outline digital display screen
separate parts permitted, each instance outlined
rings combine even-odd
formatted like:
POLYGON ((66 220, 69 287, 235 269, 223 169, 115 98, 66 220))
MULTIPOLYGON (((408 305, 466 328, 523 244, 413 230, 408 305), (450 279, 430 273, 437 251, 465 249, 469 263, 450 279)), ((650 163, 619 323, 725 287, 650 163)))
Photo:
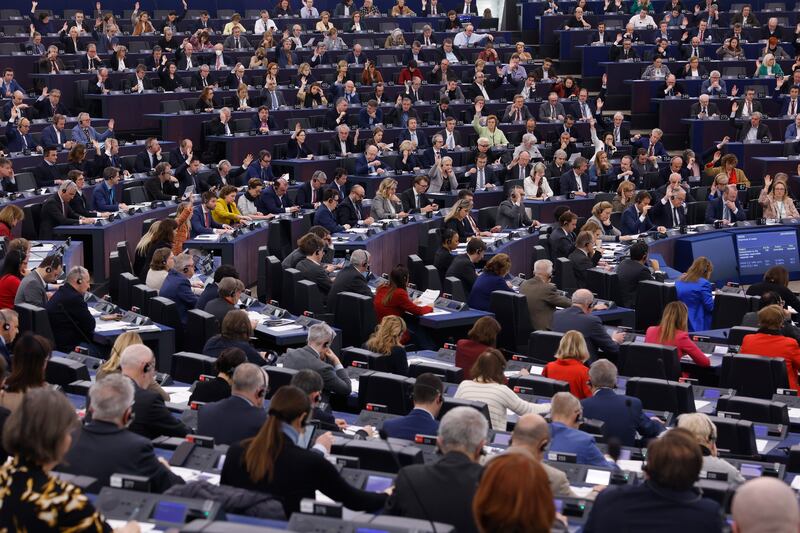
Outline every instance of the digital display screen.
POLYGON ((754 428, 754 432, 756 437, 767 437, 768 435, 768 429, 766 426, 760 425, 754 425, 753 428, 754 428))
POLYGON ((630 460, 631 458, 631 450, 625 449, 621 449, 620 452, 619 459, 624 460, 630 460))
POLYGON ((721 391, 713 389, 705 389, 702 394, 703 399, 718 399, 721 395, 721 391))
POLYGON ((738 233, 736 237, 738 254, 738 259, 740 275, 745 276, 751 275, 756 276, 761 275, 773 266, 784 266, 788 271, 796 270, 800 264, 800 256, 798 256, 797 233, 793 229, 784 231, 779 231, 751 233, 738 233))
POLYGON ((456 392, 458 388, 458 385, 451 385, 447 387, 446 392, 447 395, 454 395, 456 392))
POLYGON ((167 501, 159 501, 155 506, 151 517, 154 521, 184 524, 188 511, 188 505, 179 503, 167 501))
POLYGON ((760 477, 763 471, 763 467, 760 465, 744 463, 740 465, 740 473, 745 477, 760 477))
POLYGON ((739 272, 735 254, 731 253, 733 248, 733 236, 729 233, 715 233, 708 236, 696 236, 690 239, 679 239, 675 244, 675 268, 684 273, 696 258, 705 256, 712 262, 714 267, 710 281, 715 282, 738 281, 739 272))
POLYGON ((510 444, 511 438, 511 434, 505 433, 496 433, 493 438, 492 444, 495 444, 507 446, 510 444))
POLYGON ((371 492, 382 492, 386 490, 393 485, 393 479, 389 477, 370 475, 367 480, 364 490, 371 492))
POLYGON ((610 478, 611 472, 606 470, 602 470, 588 469, 587 474, 585 479, 585 483, 593 485, 608 485, 610 482, 610 478))

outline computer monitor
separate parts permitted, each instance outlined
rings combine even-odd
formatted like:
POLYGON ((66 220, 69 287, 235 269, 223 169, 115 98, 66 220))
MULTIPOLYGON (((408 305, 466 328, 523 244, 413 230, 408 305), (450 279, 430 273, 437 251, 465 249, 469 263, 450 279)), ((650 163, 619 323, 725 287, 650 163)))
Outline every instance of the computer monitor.
POLYGON ((767 270, 774 266, 783 266, 790 272, 798 270, 800 263, 800 256, 798 252, 797 233, 795 229, 783 229, 775 231, 740 232, 736 234, 736 242, 739 273, 743 281, 759 281, 767 270))

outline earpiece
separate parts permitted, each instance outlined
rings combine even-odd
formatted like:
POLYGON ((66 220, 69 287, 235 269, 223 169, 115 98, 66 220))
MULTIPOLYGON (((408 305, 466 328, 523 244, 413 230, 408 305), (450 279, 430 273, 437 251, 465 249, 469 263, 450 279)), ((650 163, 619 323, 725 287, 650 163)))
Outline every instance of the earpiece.
POLYGON ((262 369, 263 387, 258 390, 256 394, 258 398, 265 398, 266 395, 268 390, 268 383, 266 374, 262 369))
POLYGON ((77 278, 76 283, 77 284, 79 285, 83 283, 83 281, 82 277, 78 277, 80 278, 77 278))
POLYGON ((151 365, 148 361, 143 367, 143 373, 149 373, 151 369, 151 365))

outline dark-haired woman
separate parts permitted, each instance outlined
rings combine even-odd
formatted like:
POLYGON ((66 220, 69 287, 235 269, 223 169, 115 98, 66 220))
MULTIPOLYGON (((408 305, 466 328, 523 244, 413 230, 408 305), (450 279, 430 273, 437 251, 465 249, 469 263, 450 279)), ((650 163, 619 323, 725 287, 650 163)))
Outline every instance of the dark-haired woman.
POLYGON ((205 381, 198 381, 189 399, 190 403, 195 401, 208 403, 222 400, 231 396, 231 387, 233 375, 236 368, 241 364, 247 361, 244 351, 239 348, 227 348, 221 352, 215 363, 215 369, 218 375, 213 379, 205 381))

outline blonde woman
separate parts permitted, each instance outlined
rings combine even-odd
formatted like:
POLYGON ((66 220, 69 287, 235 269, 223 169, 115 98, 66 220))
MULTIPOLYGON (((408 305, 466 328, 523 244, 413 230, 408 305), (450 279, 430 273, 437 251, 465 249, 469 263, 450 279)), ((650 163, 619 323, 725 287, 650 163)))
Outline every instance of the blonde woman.
POLYGON ((675 283, 678 300, 686 304, 688 311, 688 328, 689 332, 704 331, 711 329, 711 322, 714 305, 712 284, 709 280, 713 270, 713 263, 707 258, 703 256, 696 258, 689 268, 675 283))
POLYGON ((592 209, 592 216, 586 221, 596 223, 600 228, 602 232, 600 240, 613 242, 621 240, 628 240, 633 236, 628 236, 622 237, 620 230, 612 225, 610 220, 613 209, 613 204, 605 200, 594 205, 592 209))
POLYGON ((336 51, 340 50, 344 50, 348 47, 341 37, 338 36, 338 31, 334 26, 328 31, 323 43, 327 50, 332 50, 336 51))
MULTIPOLYGON (((128 331, 119 336, 114 343, 111 350, 109 359, 98 369, 95 380, 98 381, 110 374, 120 373, 120 357, 122 352, 128 347, 132 345, 139 345, 144 344, 140 336, 135 332, 128 331)), ((154 380, 147 388, 147 389, 160 395, 164 401, 169 401, 170 397, 154 380)))
POLYGON ((402 218, 408 215, 402 209, 402 203, 396 194, 397 190, 397 181, 392 178, 384 178, 381 182, 375 196, 371 204, 371 216, 376 220, 402 218))
POLYGON ((330 22, 330 11, 322 11, 320 14, 320 20, 316 23, 315 28, 316 31, 324 33, 328 32, 330 29, 334 27, 330 22))
POLYGON ((519 57, 520 62, 531 62, 532 58, 531 54, 525 50, 525 43, 521 41, 515 43, 515 52, 519 57))
POLYGON ((448 156, 444 156, 440 160, 438 164, 434 164, 429 171, 428 176, 431 182, 427 193, 435 193, 442 192, 445 188, 447 184, 447 189, 454 192, 458 189, 458 181, 453 170, 453 162, 452 158, 448 156))
MULTIPOLYGON (((788 193, 787 182, 787 178, 785 174, 779 173, 774 179, 768 175, 764 177, 765 186, 761 190, 758 200, 763 208, 763 217, 769 219, 798 218, 800 214, 795 206, 793 201, 788 193)), ((0 211, 0 219, 2 219, 2 211, 0 211)))
POLYGON ((648 327, 646 331, 645 342, 650 343, 677 347, 679 360, 683 355, 689 355, 698 367, 708 367, 710 363, 709 359, 691 339, 688 333, 688 308, 683 302, 674 301, 667 304, 664 309, 660 324, 648 327))
POLYGON ((546 173, 546 168, 545 164, 541 162, 537 162, 532 168, 530 176, 526 177, 523 182, 523 186, 525 194, 528 198, 544 200, 553 196, 554 194, 545 175, 546 173))
POLYGON ((566 382, 570 384, 570 392, 578 399, 590 398, 592 394, 589 384, 589 374, 588 369, 584 363, 589 359, 590 355, 583 335, 579 331, 571 330, 564 334, 561 340, 557 351, 554 356, 556 360, 549 363, 543 368, 542 376, 566 382))
POLYGON ((393 315, 389 315, 384 317, 366 343, 366 348, 371 351, 386 356, 388 360, 385 371, 394 374, 407 375, 408 371, 407 355, 405 349, 400 341, 407 329, 405 322, 401 317, 393 315))
POLYGON ((0 210, 0 237, 4 237, 9 240, 13 239, 12 234, 13 228, 20 222, 24 220, 24 211, 19 207, 15 205, 7 205, 0 210))
POLYGON ((145 270, 148 261, 150 245, 154 243, 154 238, 159 229, 160 221, 155 221, 150 226, 148 230, 140 239, 136 246, 134 253, 134 261, 132 267, 134 273, 137 274, 145 270))
POLYGON ((626 180, 621 182, 617 188, 617 193, 615 197, 612 201, 612 212, 622 212, 632 205, 636 188, 632 182, 626 180))
POLYGON ((251 107, 248 101, 248 86, 245 84, 240 84, 237 89, 237 94, 235 102, 235 110, 240 111, 246 111, 251 107))

